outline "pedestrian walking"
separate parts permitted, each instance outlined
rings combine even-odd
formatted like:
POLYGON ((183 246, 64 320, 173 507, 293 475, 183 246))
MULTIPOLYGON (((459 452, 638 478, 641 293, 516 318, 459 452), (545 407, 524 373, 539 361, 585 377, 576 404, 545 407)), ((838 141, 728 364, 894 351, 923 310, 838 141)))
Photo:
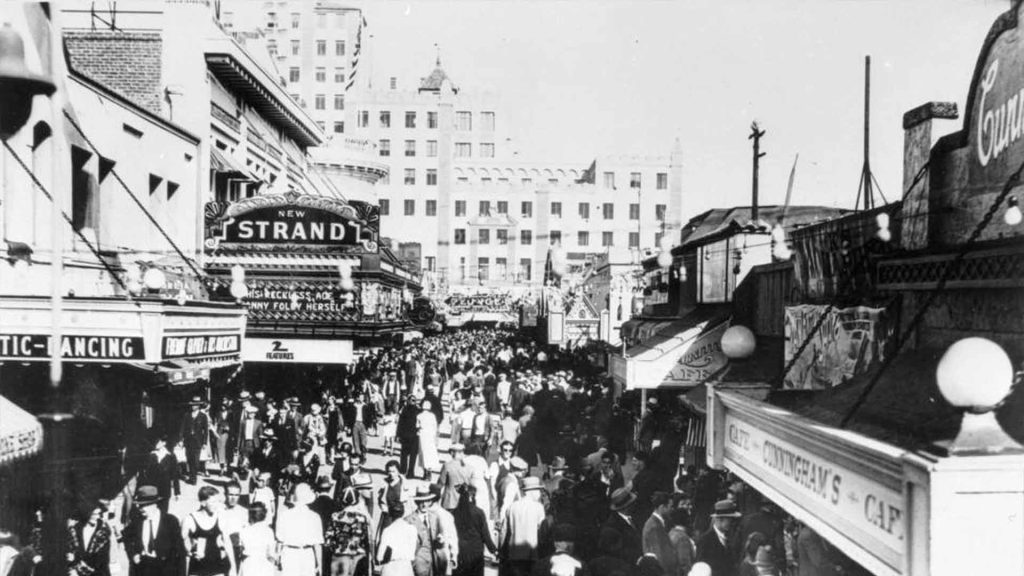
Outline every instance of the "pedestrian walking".
POLYGON ((125 549, 130 562, 129 576, 181 576, 185 569, 186 555, 180 521, 173 515, 162 511, 157 504, 162 500, 156 487, 148 484, 137 487, 133 500, 136 511, 127 524, 123 533, 125 549))
POLYGON ((316 576, 321 574, 321 549, 324 543, 324 536, 319 516, 309 508, 315 497, 308 484, 299 483, 293 489, 285 507, 279 511, 276 530, 276 539, 279 544, 281 573, 290 576, 316 576))

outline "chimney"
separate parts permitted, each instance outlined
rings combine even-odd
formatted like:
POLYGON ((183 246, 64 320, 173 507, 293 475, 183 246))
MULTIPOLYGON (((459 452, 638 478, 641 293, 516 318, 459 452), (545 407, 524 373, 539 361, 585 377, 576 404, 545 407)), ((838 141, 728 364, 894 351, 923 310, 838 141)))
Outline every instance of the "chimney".
POLYGON ((929 175, 924 174, 914 187, 910 189, 922 168, 928 162, 933 142, 933 119, 958 119, 957 103, 945 102, 929 102, 906 112, 903 117, 904 141, 903 184, 904 196, 901 211, 901 247, 910 250, 925 248, 928 244, 929 230, 929 220, 927 216, 929 193, 929 175))

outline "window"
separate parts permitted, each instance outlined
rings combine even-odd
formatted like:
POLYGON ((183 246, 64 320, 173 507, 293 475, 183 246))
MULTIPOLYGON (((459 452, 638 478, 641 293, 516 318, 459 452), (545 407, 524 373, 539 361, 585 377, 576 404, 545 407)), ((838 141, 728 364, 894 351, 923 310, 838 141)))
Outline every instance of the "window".
MULTIPOLYGON (((71 157, 72 161, 72 207, 71 212, 72 228, 78 232, 85 228, 96 229, 99 203, 99 186, 94 172, 90 172, 87 168, 90 155, 72 147, 71 157)), ((149 178, 150 194, 156 193, 164 179, 151 174, 149 178)), ((100 163, 112 170, 114 164, 105 162, 101 158, 100 163)))
POLYGON ((478 258, 478 279, 481 281, 489 281, 489 258, 485 257, 478 258))
POLYGON ((340 84, 345 84, 345 73, 343 68, 334 68, 334 82, 340 84))
POLYGON ((562 202, 552 202, 550 206, 550 212, 552 216, 561 217, 562 215, 562 202))
POLYGON ((629 248, 639 248, 639 232, 629 232, 629 248))
POLYGON ((521 182, 523 185, 528 185, 532 184, 532 178, 523 178, 522 177, 521 182))
POLYGON ((342 121, 335 121, 333 124, 333 128, 335 133, 344 133, 344 122, 342 121))
POLYGON ((519 268, 519 277, 521 281, 530 281, 532 276, 531 272, 532 270, 532 264, 530 259, 520 259, 519 268))
POLYGON ((659 172, 656 176, 656 189, 660 190, 664 190, 668 188, 668 173, 659 172))
POLYGON ((503 245, 508 245, 508 230, 503 228, 496 230, 496 236, 498 244, 503 245))
POLYGON ((392 76, 389 81, 389 85, 391 90, 396 90, 397 88, 397 77, 392 76))
POLYGON ((414 157, 416 154, 416 144, 415 140, 405 140, 405 157, 414 157))
POLYGON ((614 219, 614 203, 604 203, 602 207, 603 218, 606 220, 614 219))
POLYGON ((462 131, 472 131, 472 114, 468 111, 458 111, 456 114, 456 129, 462 131))
POLYGON ((437 157, 438 153, 438 144, 436 140, 428 140, 426 143, 426 157, 437 157))
POLYGON ((326 46, 326 40, 316 40, 316 52, 317 56, 325 56, 327 51, 326 46))
POLYGON ((481 130, 490 132, 495 130, 495 112, 481 112, 481 130))
POLYGON ((454 230, 454 244, 458 245, 462 245, 466 244, 466 230, 464 229, 458 228, 454 230))
POLYGON ((615 189, 615 176, 614 172, 604 172, 603 177, 604 187, 607 189, 615 189))
POLYGON ((590 207, 589 203, 578 203, 578 212, 580 217, 584 219, 589 219, 590 215, 590 207))
POLYGON ((437 200, 426 200, 425 207, 425 216, 437 216, 437 200))
POLYGON ((426 256, 425 259, 426 269, 431 272, 435 271, 436 263, 436 257, 432 256, 426 256))
POLYGON ((390 214, 390 201, 387 199, 379 199, 379 211, 382 216, 386 216, 390 214))
POLYGON ((267 49, 270 56, 276 57, 278 54, 277 41, 274 39, 267 39, 267 49))
POLYGON ((291 49, 291 53, 294 57, 300 55, 300 40, 290 40, 291 49))
POLYGON ((317 67, 315 70, 315 81, 319 83, 326 82, 326 68, 322 67, 317 67))
POLYGON ((532 245, 532 230, 520 230, 520 245, 532 245))
POLYGON ((368 127, 369 121, 369 111, 360 111, 358 119, 358 128, 364 128, 368 127))
POLYGON ((455 217, 462 217, 466 216, 467 210, 467 204, 465 200, 455 200, 455 217))
POLYGON ((636 203, 631 203, 629 206, 629 220, 639 220, 640 216, 640 205, 636 203))
POLYGON ((455 157, 460 158, 467 158, 471 156, 471 143, 464 142, 460 142, 455 144, 455 157))
POLYGON ((390 111, 381 111, 379 115, 380 128, 390 128, 391 122, 391 116, 390 111))
POLYGON ((427 169, 426 174, 426 184, 429 186, 437 186, 437 169, 427 169))
POLYGON ((467 277, 466 270, 467 266, 466 265, 466 257, 460 257, 459 269, 460 271, 460 279, 464 281, 467 277))
POLYGON ((405 128, 416 128, 416 112, 412 111, 405 112, 405 128))
POLYGON ((494 143, 480 143, 480 153, 481 157, 488 158, 493 158, 495 152, 494 143))
POLYGON ((577 242, 579 246, 589 246, 589 232, 585 231, 579 231, 577 234, 577 242))
POLYGON ((415 169, 411 168, 406 168, 404 172, 404 185, 415 185, 416 181, 415 169))
POLYGON ((428 129, 434 129, 438 128, 438 119, 437 112, 430 111, 426 114, 428 114, 428 129))
POLYGON ((478 229, 478 243, 482 245, 489 244, 490 240, 490 230, 485 228, 478 229))
POLYGON ((300 69, 297 67, 290 67, 289 70, 289 82, 296 83, 300 81, 300 69))
POLYGON ((490 201, 479 201, 479 210, 478 214, 481 216, 490 216, 490 201))
POLYGON ((345 40, 335 40, 335 56, 345 56, 345 40))
POLYGON ((344 94, 334 94, 334 110, 344 110, 344 94))
POLYGON ((606 232, 602 232, 602 247, 609 247, 613 246, 614 233, 609 231, 604 231, 606 232))
POLYGON ((561 231, 552 231, 549 233, 551 245, 560 244, 562 238, 561 231))
POLYGON ((496 279, 501 280, 505 280, 507 275, 507 259, 502 257, 495 258, 495 273, 496 279))
POLYGON ((390 140, 383 139, 379 141, 379 156, 390 156, 390 140))
POLYGON ((521 204, 521 216, 524 218, 532 218, 533 214, 532 203, 531 201, 523 201, 521 204))
POLYGON ((300 24, 300 13, 291 13, 291 29, 298 29, 300 24))
POLYGON ((508 214, 508 201, 497 201, 497 214, 508 214))
POLYGON ((630 177, 630 188, 635 189, 641 188, 641 173, 637 172, 631 172, 630 177))
POLYGON ((404 216, 415 216, 415 199, 405 199, 404 202, 404 216))
POLYGON ((666 211, 666 204, 655 204, 655 216, 656 220, 661 221, 665 221, 666 211))
POLYGON ((315 94, 315 110, 326 110, 326 99, 324 94, 315 94))

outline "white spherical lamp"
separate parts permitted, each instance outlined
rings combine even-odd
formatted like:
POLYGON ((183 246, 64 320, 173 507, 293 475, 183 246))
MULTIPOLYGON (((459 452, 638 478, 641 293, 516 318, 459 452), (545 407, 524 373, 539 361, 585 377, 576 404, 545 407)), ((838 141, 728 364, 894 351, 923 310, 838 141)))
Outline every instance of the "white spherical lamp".
POLYGON ((730 359, 737 360, 748 358, 754 353, 756 346, 756 339, 752 331, 747 327, 740 325, 735 325, 728 328, 723 334, 721 340, 721 347, 724 354, 730 359))
POLYGON ((166 280, 165 274, 158 268, 152 267, 147 270, 143 276, 143 283, 148 290, 158 290, 164 287, 166 280))
POLYGON ((339 282, 339 286, 342 291, 347 292, 352 292, 355 288, 355 282, 351 276, 346 276, 341 278, 339 282))
POLYGON ((657 260, 658 266, 662 268, 668 268, 672 265, 673 259, 671 252, 667 250, 664 250, 658 255, 657 260))
POLYGON ((946 400, 953 406, 973 411, 989 411, 1003 400, 1009 392, 1013 381, 1013 369, 1011 361, 1003 349, 997 344, 987 339, 978 337, 969 337, 961 340, 950 346, 939 361, 936 372, 937 383, 940 391, 946 400))
POLYGON ((247 297, 249 293, 248 286, 243 282, 235 281, 231 283, 230 290, 231 295, 237 300, 241 300, 247 297))

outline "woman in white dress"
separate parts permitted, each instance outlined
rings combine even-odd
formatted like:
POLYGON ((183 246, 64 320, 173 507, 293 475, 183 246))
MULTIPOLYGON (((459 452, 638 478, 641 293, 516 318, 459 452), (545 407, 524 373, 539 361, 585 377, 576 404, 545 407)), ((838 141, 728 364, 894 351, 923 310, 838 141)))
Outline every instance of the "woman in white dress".
POLYGON ((316 576, 322 574, 321 560, 324 537, 321 517, 309 508, 316 496, 308 484, 299 483, 293 489, 288 506, 279 510, 276 531, 276 535, 279 545, 281 573, 287 576, 316 576))
POLYGON ((466 447, 463 463, 469 470, 469 484, 475 487, 477 495, 475 499, 476 504, 484 513, 488 526, 490 526, 491 507, 488 477, 489 470, 487 461, 480 453, 478 445, 471 445, 466 447))
POLYGON ((438 423, 432 411, 432 403, 428 400, 424 400, 421 405, 421 411, 417 418, 417 426, 419 442, 419 459, 418 464, 424 469, 424 477, 429 480, 432 472, 440 469, 440 463, 436 445, 438 430, 438 423))
POLYGON ((249 512, 249 524, 239 532, 239 541, 242 557, 239 569, 238 576, 274 576, 276 572, 277 557, 276 552, 276 542, 273 530, 266 520, 268 513, 266 506, 261 502, 255 502, 250 505, 249 512))

